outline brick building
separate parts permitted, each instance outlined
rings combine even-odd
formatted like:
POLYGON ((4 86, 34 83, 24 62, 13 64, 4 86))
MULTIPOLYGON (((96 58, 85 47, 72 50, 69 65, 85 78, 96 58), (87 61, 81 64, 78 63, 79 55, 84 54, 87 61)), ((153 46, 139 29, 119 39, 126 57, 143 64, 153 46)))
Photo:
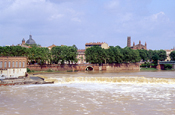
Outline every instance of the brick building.
POLYGON ((25 76, 25 75, 27 71, 27 57, 0 57, 0 77, 5 76, 7 78, 15 78, 13 77, 18 78, 20 76, 25 76))
POLYGON ((139 44, 135 45, 135 42, 133 42, 133 46, 131 46, 131 37, 127 37, 127 47, 130 47, 132 49, 143 49, 147 50, 147 43, 145 41, 145 45, 141 44, 141 41, 139 41, 139 44))

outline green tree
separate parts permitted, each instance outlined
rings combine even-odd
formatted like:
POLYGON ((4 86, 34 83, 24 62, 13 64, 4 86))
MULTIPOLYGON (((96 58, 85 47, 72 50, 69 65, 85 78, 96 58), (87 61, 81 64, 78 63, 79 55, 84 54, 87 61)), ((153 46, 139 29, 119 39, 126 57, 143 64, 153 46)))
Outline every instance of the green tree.
POLYGON ((61 64, 64 64, 65 61, 68 61, 70 63, 71 62, 75 62, 76 63, 78 61, 76 57, 77 57, 77 48, 74 46, 55 46, 57 47, 53 47, 51 51, 53 59, 53 63, 57 63, 56 64, 60 61, 61 61, 61 64))
POLYGON ((157 65, 159 58, 158 54, 154 54, 152 58, 153 59, 153 63, 156 65, 157 65))
POLYGON ((163 61, 167 58, 166 53, 166 51, 164 50, 158 50, 157 53, 159 57, 159 60, 163 61))
POLYGON ((93 46, 91 47, 86 49, 85 54, 86 58, 86 62, 88 62, 94 64, 100 64, 105 63, 106 58, 107 60, 107 55, 106 50, 98 46, 93 46))
POLYGON ((148 59, 147 50, 141 49, 138 50, 141 60, 142 58, 143 61, 147 61, 148 59))
POLYGON ((149 50, 147 53, 148 60, 152 61, 153 59, 152 58, 154 54, 154 51, 153 50, 149 50))
POLYGON ((129 62, 134 62, 132 63, 139 62, 140 62, 141 59, 139 54, 138 50, 134 50, 128 47, 125 47, 122 51, 124 58, 123 56, 123 61, 128 63, 129 62))
POLYGON ((175 51, 173 51, 170 53, 170 57, 172 61, 175 61, 175 51))

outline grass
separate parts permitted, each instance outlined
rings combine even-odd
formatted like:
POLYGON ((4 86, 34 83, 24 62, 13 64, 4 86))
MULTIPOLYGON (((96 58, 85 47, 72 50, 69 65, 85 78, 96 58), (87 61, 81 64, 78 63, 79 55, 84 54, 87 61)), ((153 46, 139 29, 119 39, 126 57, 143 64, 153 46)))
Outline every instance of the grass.
POLYGON ((144 71, 154 71, 158 69, 154 68, 142 68, 139 70, 144 71))

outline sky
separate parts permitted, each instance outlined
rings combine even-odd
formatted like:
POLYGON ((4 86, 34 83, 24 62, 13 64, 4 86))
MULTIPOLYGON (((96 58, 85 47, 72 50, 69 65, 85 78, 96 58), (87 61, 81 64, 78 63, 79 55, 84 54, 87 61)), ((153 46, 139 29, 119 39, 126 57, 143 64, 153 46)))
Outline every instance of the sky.
POLYGON ((140 39, 143 45, 147 42, 147 48, 153 50, 168 49, 172 49, 175 45, 175 0, 0 0, 0 46, 21 44, 23 37, 26 41, 29 39, 29 35, 31 34, 36 43, 44 47, 47 47, 53 44, 60 46, 60 45, 64 45, 71 46, 75 44, 79 49, 85 49, 85 43, 94 42, 106 42, 110 46, 119 46, 123 48, 127 46, 127 37, 130 36, 131 38, 131 43, 135 42, 135 44, 138 44, 140 39))

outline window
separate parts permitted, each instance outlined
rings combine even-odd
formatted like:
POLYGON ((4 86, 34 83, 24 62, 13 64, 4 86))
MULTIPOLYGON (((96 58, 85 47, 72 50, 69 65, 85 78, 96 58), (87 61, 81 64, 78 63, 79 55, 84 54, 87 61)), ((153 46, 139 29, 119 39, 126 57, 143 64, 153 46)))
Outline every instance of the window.
POLYGON ((11 65, 11 62, 9 62, 8 66, 10 69, 11 65))
POLYGON ((0 68, 2 68, 2 60, 0 63, 0 68))
POLYGON ((18 67, 18 62, 16 60, 16 67, 18 67))
POLYGON ((19 62, 19 67, 21 67, 21 62, 19 62))
POLYGON ((4 67, 5 68, 7 68, 7 62, 5 60, 4 67))
POLYGON ((25 62, 23 60, 23 67, 25 67, 25 62))
POLYGON ((12 67, 14 68, 14 60, 12 63, 12 67))

